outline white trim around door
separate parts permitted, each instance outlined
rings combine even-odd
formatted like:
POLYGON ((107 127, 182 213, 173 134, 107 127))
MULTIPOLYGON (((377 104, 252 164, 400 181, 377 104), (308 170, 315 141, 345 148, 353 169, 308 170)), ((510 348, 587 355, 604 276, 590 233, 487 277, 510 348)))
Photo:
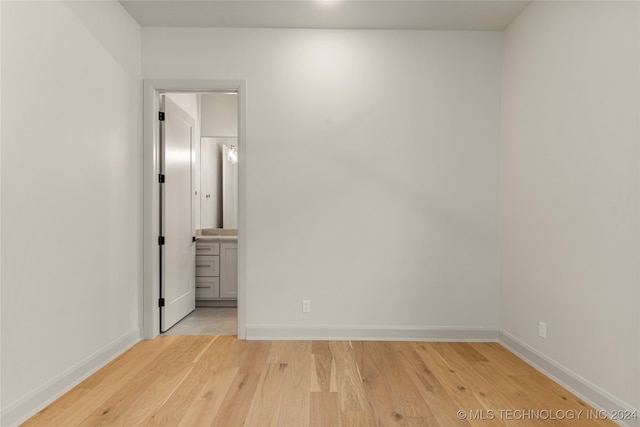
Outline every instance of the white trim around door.
POLYGON ((143 189, 144 193, 143 268, 144 281, 143 286, 142 306, 143 338, 151 339, 159 335, 159 297, 160 263, 158 247, 159 213, 159 195, 158 176, 160 172, 158 158, 159 148, 159 133, 158 120, 159 102, 159 93, 184 92, 212 92, 229 90, 238 91, 238 136, 239 140, 238 159, 238 312, 238 339, 246 339, 246 235, 245 231, 246 217, 246 122, 245 114, 246 108, 246 82, 241 80, 228 80, 154 79, 144 80, 143 143, 143 164, 144 168, 143 189))

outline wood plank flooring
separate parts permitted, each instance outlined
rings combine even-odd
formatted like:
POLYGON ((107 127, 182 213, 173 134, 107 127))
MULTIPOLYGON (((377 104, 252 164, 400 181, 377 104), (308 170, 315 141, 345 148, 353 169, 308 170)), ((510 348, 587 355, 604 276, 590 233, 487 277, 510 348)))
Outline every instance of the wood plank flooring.
POLYGON ((467 426, 543 426, 566 427, 615 426, 612 422, 597 418, 588 405, 519 359, 497 343, 445 343, 326 341, 241 341, 229 336, 165 336, 136 345, 26 422, 22 426, 187 426, 257 426, 297 427, 350 426, 467 426))

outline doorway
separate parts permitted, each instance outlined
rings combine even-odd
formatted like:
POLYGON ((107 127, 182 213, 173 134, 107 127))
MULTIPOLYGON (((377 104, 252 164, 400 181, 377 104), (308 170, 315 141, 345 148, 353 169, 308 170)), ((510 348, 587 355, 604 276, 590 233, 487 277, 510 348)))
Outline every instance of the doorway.
POLYGON ((160 292, 161 296, 160 325, 162 333, 181 331, 188 334, 205 333, 236 334, 237 280, 237 217, 238 113, 237 91, 229 91, 165 93, 160 96, 165 111, 161 125, 161 138, 160 165, 162 170, 160 228, 173 235, 164 237, 164 244, 160 246, 161 271, 160 276, 160 292))
MULTIPOLYGON (((234 178, 233 186, 235 197, 224 198, 236 202, 234 207, 226 211, 238 213, 233 221, 224 222, 222 217, 211 221, 205 217, 207 228, 202 228, 202 200, 219 199, 212 192, 202 193, 200 170, 201 137, 210 132, 195 124, 193 159, 194 163, 192 196, 194 237, 208 243, 204 246, 214 246, 216 251, 223 251, 213 255, 223 257, 226 253, 226 260, 221 263, 219 259, 210 270, 200 265, 200 278, 214 284, 210 289, 203 289, 202 283, 193 289, 200 294, 196 305, 221 306, 236 305, 237 335, 241 340, 245 338, 244 290, 245 286, 245 251, 243 227, 245 222, 244 208, 245 204, 244 193, 245 170, 244 165, 244 137, 245 86, 243 81, 178 80, 146 80, 144 100, 144 162, 145 166, 144 205, 144 283, 142 295, 143 307, 141 319, 145 338, 153 338, 160 333, 161 323, 160 319, 162 296, 166 289, 161 289, 163 264, 158 245, 161 216, 161 192, 158 188, 159 175, 162 170, 160 137, 162 132, 158 120, 162 95, 184 101, 186 95, 199 97, 200 109, 203 96, 224 96, 234 99, 235 134, 227 132, 206 136, 210 138, 227 138, 220 146, 220 155, 234 160, 229 176, 234 178), (233 295, 227 290, 220 295, 220 282, 225 274, 220 268, 230 270, 229 265, 234 265, 233 274, 237 289, 233 295)), ((206 212, 219 211, 225 209, 217 207, 206 212)), ((199 263, 194 265, 198 276, 199 263)), ((202 259, 214 261, 215 256, 202 259)), ((211 316, 223 318, 228 320, 228 316, 211 316)), ((221 185, 212 185, 219 189, 221 185)))

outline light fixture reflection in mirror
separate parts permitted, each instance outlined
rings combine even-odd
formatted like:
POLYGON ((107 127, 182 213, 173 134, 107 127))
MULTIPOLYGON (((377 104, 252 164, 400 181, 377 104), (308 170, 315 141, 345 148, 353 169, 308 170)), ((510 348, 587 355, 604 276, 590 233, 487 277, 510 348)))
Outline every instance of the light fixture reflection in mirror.
POLYGON ((227 155, 227 161, 228 161, 233 164, 237 164, 238 159, 237 146, 230 146, 227 155))

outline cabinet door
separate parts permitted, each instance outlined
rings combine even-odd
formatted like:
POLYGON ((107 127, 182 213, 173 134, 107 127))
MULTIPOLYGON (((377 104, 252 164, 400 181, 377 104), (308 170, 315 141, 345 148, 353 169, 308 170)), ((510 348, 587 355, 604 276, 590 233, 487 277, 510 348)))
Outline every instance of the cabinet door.
POLYGON ((220 246, 220 256, 221 260, 220 275, 220 298, 237 299, 237 243, 222 243, 220 246))

